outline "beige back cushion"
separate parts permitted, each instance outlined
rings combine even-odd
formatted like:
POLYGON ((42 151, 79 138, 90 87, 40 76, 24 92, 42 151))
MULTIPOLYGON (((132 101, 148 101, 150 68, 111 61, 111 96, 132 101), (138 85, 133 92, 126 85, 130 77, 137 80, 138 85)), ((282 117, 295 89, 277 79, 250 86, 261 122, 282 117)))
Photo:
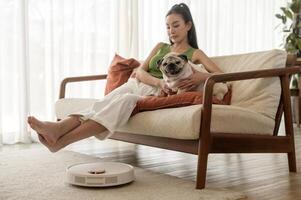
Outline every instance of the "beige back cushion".
MULTIPOLYGON (((275 117, 280 99, 281 91, 280 81, 279 78, 269 78, 267 79, 253 79, 242 81, 236 81, 232 82, 232 94, 231 105, 239 106, 240 107, 249 109, 262 114, 275 120, 275 117)), ((285 67, 286 59, 286 52, 281 50, 269 50, 271 51, 266 51, 244 54, 226 56, 214 57, 210 58, 225 72, 238 72, 256 70, 272 68, 281 68, 285 67)))

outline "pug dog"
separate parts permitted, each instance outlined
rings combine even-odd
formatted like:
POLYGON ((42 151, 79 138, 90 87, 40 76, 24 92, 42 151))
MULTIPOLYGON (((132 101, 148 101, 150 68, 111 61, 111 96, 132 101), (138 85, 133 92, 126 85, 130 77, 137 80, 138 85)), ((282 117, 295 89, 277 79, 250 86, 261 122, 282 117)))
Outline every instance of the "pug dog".
MULTIPOLYGON (((174 92, 178 94, 185 92, 185 90, 180 90, 182 89, 177 88, 177 84, 182 80, 187 78, 193 74, 193 69, 205 73, 209 73, 204 67, 203 65, 196 65, 190 61, 188 59, 186 55, 174 53, 175 52, 173 52, 166 54, 163 58, 163 59, 158 60, 157 65, 163 75, 163 79, 168 87, 174 92)), ((228 91, 228 87, 227 84, 223 83, 216 83, 214 86, 213 90, 213 94, 218 100, 222 100, 224 96, 228 91)), ((203 91, 204 82, 196 88, 196 91, 203 91)))

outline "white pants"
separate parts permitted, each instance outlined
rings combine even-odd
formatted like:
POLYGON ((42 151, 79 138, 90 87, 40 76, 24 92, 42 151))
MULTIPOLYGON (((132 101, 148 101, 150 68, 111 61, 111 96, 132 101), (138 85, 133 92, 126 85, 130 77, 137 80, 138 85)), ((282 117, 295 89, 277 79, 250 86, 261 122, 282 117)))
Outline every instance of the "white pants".
POLYGON ((134 78, 130 78, 126 83, 112 91, 112 92, 105 96, 100 100, 94 103, 92 107, 86 109, 79 112, 70 114, 71 115, 80 115, 81 120, 85 121, 89 119, 94 121, 104 126, 108 131, 107 131, 95 136, 99 139, 105 139, 112 135, 119 126, 126 124, 130 117, 132 112, 134 109, 139 98, 143 98, 143 96, 155 95, 156 96, 160 93, 160 89, 143 83, 134 78))

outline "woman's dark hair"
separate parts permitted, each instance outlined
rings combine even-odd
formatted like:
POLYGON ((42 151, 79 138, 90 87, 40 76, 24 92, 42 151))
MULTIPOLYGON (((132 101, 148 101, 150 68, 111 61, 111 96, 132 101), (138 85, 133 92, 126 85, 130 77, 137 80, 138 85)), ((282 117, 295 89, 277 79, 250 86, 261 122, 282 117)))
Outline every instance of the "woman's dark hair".
MULTIPOLYGON (((197 39, 196 32, 194 24, 190 10, 188 6, 184 3, 180 3, 173 6, 168 12, 166 16, 166 17, 172 14, 177 14, 181 15, 185 22, 186 23, 191 22, 192 25, 190 30, 188 32, 188 41, 189 45, 196 49, 198 49, 197 39)), ((170 39, 170 43, 173 44, 173 43, 170 39)))

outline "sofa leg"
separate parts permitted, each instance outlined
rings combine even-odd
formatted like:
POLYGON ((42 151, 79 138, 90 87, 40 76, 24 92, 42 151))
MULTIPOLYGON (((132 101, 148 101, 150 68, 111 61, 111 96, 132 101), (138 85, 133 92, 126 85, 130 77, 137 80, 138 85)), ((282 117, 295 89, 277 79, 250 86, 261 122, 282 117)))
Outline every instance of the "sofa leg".
POLYGON ((288 153, 287 154, 288 159, 289 171, 292 172, 297 172, 296 166, 296 162, 295 151, 292 152, 288 153))
POLYGON ((285 131, 286 135, 290 137, 290 149, 292 151, 287 153, 289 167, 289 171, 292 172, 296 172, 296 164, 295 149, 294 136, 294 132, 292 118, 291 103, 289 91, 289 78, 287 73, 285 76, 281 76, 280 79, 281 77, 282 96, 283 102, 284 107, 283 108, 284 113, 285 131))
POLYGON ((201 152, 198 156, 198 163, 197 170, 196 185, 196 189, 203 189, 205 188, 206 178, 207 165, 208 157, 208 153, 202 153, 202 150, 201 152))

